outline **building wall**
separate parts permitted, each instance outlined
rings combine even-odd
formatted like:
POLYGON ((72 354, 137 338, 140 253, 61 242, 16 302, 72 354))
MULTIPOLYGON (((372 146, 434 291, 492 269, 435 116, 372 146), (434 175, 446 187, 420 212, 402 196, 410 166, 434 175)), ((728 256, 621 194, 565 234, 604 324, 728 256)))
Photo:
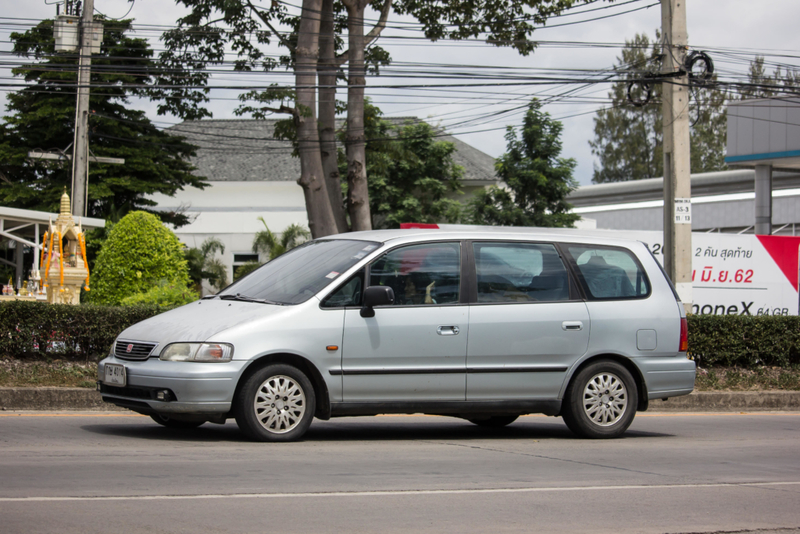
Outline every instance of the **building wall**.
MULTIPOLYGON (((697 197, 692 199, 692 229, 699 232, 713 230, 739 232, 753 225, 754 217, 754 201, 752 192, 714 197, 697 197)), ((640 230, 663 230, 663 201, 649 201, 640 203, 620 204, 577 208, 575 211, 587 218, 595 219, 599 229, 640 230)), ((773 229, 776 230, 782 226, 789 225, 778 234, 793 235, 800 231, 800 189, 789 191, 774 191, 773 196, 773 229)))

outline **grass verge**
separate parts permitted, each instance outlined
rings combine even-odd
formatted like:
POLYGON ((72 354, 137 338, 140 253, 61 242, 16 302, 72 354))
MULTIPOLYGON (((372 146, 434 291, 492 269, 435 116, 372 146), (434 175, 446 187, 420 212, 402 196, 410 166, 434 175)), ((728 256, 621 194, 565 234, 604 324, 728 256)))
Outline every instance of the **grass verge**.
POLYGON ((60 360, 44 361, 32 361, 3 358, 0 362, 0 387, 76 387, 95 388, 97 373, 97 362, 76 362, 60 360))
POLYGON ((800 390, 800 366, 794 365, 788 368, 774 367, 760 367, 753 370, 733 367, 720 367, 698 368, 695 383, 695 390, 700 391, 746 391, 769 390, 787 390, 796 391, 800 390))

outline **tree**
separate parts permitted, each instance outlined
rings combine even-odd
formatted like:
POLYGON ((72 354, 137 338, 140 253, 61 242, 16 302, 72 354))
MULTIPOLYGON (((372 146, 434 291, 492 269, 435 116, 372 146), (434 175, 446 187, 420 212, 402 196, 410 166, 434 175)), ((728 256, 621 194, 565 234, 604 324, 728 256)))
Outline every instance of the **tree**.
MULTIPOLYGON (((593 152, 600 160, 600 166, 595 165, 592 182, 596 183, 613 182, 662 176, 663 162, 661 107, 661 84, 653 84, 652 98, 644 106, 636 107, 628 101, 628 86, 630 80, 640 79, 659 57, 659 48, 657 43, 652 44, 646 34, 637 34, 631 41, 627 40, 615 68, 622 77, 621 81, 614 83, 610 92, 611 106, 598 110, 594 123, 595 139, 589 142, 593 152)), ((641 86, 636 86, 636 90, 641 90, 641 86)))
MULTIPOLYGON (((129 96, 146 96, 140 85, 151 81, 152 53, 145 40, 127 37, 125 33, 131 26, 130 19, 107 24, 101 54, 93 56, 89 127, 91 132, 90 149, 94 155, 126 159, 124 165, 93 163, 90 167, 87 211, 89 216, 115 219, 133 210, 152 210, 156 204, 145 196, 154 193, 172 195, 187 186, 203 188, 206 184, 192 173, 194 168, 187 159, 195 154, 195 147, 176 137, 160 131, 147 118, 143 112, 130 108, 129 96)), ((76 55, 55 54, 54 50, 53 21, 47 19, 25 33, 12 33, 14 54, 36 61, 12 70, 14 76, 23 77, 29 86, 8 95, 6 123, 0 125, 0 177, 4 184, 0 191, 0 205, 57 212, 62 193, 71 183, 71 165, 58 162, 30 159, 27 152, 38 149, 67 151, 74 140, 76 55)), ((163 220, 179 226, 189 222, 183 213, 159 213, 163 220)))
MULTIPOLYGON (((297 246, 310 237, 310 232, 301 226, 296 224, 289 225, 280 236, 280 239, 270 230, 262 217, 257 217, 265 225, 265 230, 257 232, 254 238, 252 249, 255 253, 268 255, 268 262, 297 246)), ((251 261, 239 266, 238 266, 234 274, 234 279, 239 279, 264 264, 258 261, 251 261)))
POLYGON ((500 157, 495 164, 498 177, 504 182, 505 187, 494 186, 477 194, 470 203, 471 221, 475 224, 514 226, 572 227, 580 216, 570 212, 572 207, 565 199, 578 185, 572 175, 577 162, 573 159, 560 157, 562 146, 560 138, 564 126, 551 118, 549 114, 541 111, 541 103, 533 98, 524 119, 520 138, 513 127, 507 127, 507 152, 500 157))
MULTIPOLYGON (((627 40, 615 67, 620 80, 614 83, 609 94, 611 105, 598 111, 594 121, 595 138, 589 142, 593 154, 599 158, 599 166, 595 165, 592 181, 596 183, 614 182, 659 177, 663 175, 661 83, 653 83, 651 98, 643 106, 636 106, 628 100, 628 90, 631 80, 640 80, 645 76, 658 70, 660 59, 659 31, 656 31, 656 38, 652 43, 646 34, 637 34, 631 41, 627 40)), ((690 87, 691 157, 691 172, 708 172, 726 169, 724 154, 726 138, 725 93, 712 84, 702 87, 690 87)), ((645 100, 641 84, 633 84, 633 98, 639 100, 645 100)))
POLYGON ((218 253, 222 254, 225 250, 224 244, 218 239, 214 237, 210 237, 201 244, 200 248, 187 248, 184 252, 188 267, 188 273, 195 290, 198 294, 201 292, 203 280, 208 280, 210 286, 218 292, 228 284, 227 270, 225 264, 215 255, 218 253))
MULTIPOLYGON (((396 125, 382 118, 380 110, 367 99, 365 103, 365 131, 367 143, 366 157, 372 228, 399 228, 402 222, 438 223, 442 222, 457 223, 461 214, 461 203, 447 195, 461 193, 460 182, 464 169, 453 162, 454 143, 436 140, 437 130, 425 122, 409 121, 401 125, 396 125)), ((340 164, 343 169, 349 164, 340 153, 340 164)))
MULTIPOLYGON (((349 60, 347 133, 345 142, 348 161, 348 211, 353 229, 364 229, 370 224, 363 126, 363 90, 366 72, 388 62, 388 54, 373 44, 385 26, 393 0, 342 0, 342 4, 329 0, 304 0, 299 20, 288 15, 283 3, 272 1, 267 8, 258 0, 175 0, 192 11, 178 22, 179 28, 164 33, 166 52, 161 56, 166 71, 161 85, 166 93, 177 84, 180 98, 171 100, 159 111, 171 111, 184 118, 199 118, 210 115, 203 105, 207 98, 208 65, 224 64, 226 48, 233 49, 238 55, 233 67, 240 71, 271 70, 282 64, 293 69, 295 74, 295 90, 274 85, 263 91, 251 91, 240 96, 243 101, 253 103, 242 106, 238 111, 259 118, 272 113, 289 113, 294 118, 290 128, 276 128, 276 135, 294 135, 296 153, 301 161, 301 175, 297 182, 303 187, 311 234, 316 237, 346 230, 343 214, 339 213, 339 175, 332 160, 335 89, 338 67, 349 60), (337 29, 342 25, 341 6, 347 10, 348 50, 337 55, 337 29), (265 54, 260 48, 275 39, 289 50, 289 56, 277 60, 265 54), (379 20, 365 37, 363 29, 364 13, 368 4, 381 13, 379 20), (316 70, 320 88, 318 101, 311 76, 316 70), (292 27, 292 33, 286 37, 277 29, 280 25, 292 27), (317 102, 320 119, 317 123, 317 102)), ((486 35, 488 41, 498 46, 512 46, 524 54, 530 53, 537 44, 527 39, 537 24, 544 24, 548 18, 575 4, 577 0, 447 0, 440 2, 421 0, 395 0, 397 12, 414 15, 422 24, 426 36, 435 41, 442 38, 459 39, 486 35)))
POLYGON ((155 215, 141 211, 134 211, 129 213, 113 226, 104 246, 101 250, 92 274, 92 289, 87 295, 93 303, 119 305, 124 298, 140 293, 145 293, 154 287, 164 283, 168 285, 184 288, 188 286, 189 280, 187 265, 183 252, 183 246, 173 232, 167 228, 155 215))
MULTIPOLYGON (((334 20, 336 9, 332 0, 303 0, 301 17, 291 17, 282 3, 272 2, 270 7, 262 7, 259 0, 175 0, 192 11, 178 22, 178 28, 164 33, 166 50, 162 55, 162 62, 169 76, 162 79, 162 86, 187 85, 198 87, 205 85, 209 76, 204 67, 224 63, 226 47, 233 48, 238 56, 233 69, 241 71, 272 70, 282 65, 295 70, 295 89, 272 85, 266 91, 251 91, 241 95, 242 102, 251 102, 240 107, 238 112, 259 118, 275 112, 292 115, 292 126, 277 129, 277 135, 292 136, 301 164, 301 174, 297 182, 303 188, 311 233, 316 237, 347 230, 343 207, 338 200, 340 181, 336 168, 335 147, 331 147, 335 114, 335 87, 339 68, 350 55, 376 62, 389 60, 387 53, 368 49, 383 29, 391 4, 391 0, 381 0, 381 20, 363 40, 351 42, 352 53, 336 56, 336 45, 342 42, 334 36, 337 25, 341 28, 341 18, 334 20), (260 47, 269 44, 274 39, 288 49, 289 55, 279 61, 265 54, 260 47), (323 117, 320 124, 317 120, 317 76, 326 102, 318 111, 323 117), (279 29, 281 25, 291 28, 291 34, 285 37, 279 29), (218 24, 233 30, 226 32, 218 24), (355 47, 357 42, 361 43, 359 51, 355 47)), ((189 97, 183 101, 171 101, 158 112, 172 112, 184 118, 199 118, 211 115, 203 106, 208 90, 178 90, 189 97)), ((351 220, 362 221, 363 201, 351 200, 351 220)), ((355 192, 363 189, 356 173, 349 189, 355 192)), ((162 94, 168 94, 170 90, 162 89, 162 94)))
POLYGON ((308 231, 301 226, 296 224, 292 224, 285 228, 278 239, 270 230, 262 217, 257 218, 265 225, 265 230, 257 232, 254 238, 252 249, 254 253, 267 254, 270 261, 290 250, 305 241, 310 235, 308 231))
POLYGON ((765 60, 764 56, 758 56, 749 64, 748 83, 739 89, 740 99, 755 98, 768 98, 778 96, 796 95, 800 86, 800 69, 791 69, 787 67, 784 72, 779 64, 770 76, 766 71, 765 60))

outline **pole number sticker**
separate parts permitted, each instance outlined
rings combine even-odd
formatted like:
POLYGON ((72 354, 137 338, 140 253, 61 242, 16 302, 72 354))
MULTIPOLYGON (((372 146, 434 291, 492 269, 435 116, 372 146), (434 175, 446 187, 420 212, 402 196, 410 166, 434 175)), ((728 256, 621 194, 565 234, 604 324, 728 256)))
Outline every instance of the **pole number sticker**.
POLYGON ((674 206, 674 215, 676 224, 691 224, 691 198, 676 198, 674 206))

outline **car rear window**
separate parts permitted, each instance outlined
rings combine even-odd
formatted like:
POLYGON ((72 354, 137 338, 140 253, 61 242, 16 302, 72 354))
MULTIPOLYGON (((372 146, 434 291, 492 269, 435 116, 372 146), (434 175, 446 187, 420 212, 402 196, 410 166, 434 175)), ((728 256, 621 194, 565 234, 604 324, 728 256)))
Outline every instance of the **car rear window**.
POLYGON ((591 299, 629 299, 644 298, 650 295, 650 282, 638 261, 631 252, 623 248, 582 245, 567 245, 566 248, 574 263, 581 282, 587 295, 591 299))

